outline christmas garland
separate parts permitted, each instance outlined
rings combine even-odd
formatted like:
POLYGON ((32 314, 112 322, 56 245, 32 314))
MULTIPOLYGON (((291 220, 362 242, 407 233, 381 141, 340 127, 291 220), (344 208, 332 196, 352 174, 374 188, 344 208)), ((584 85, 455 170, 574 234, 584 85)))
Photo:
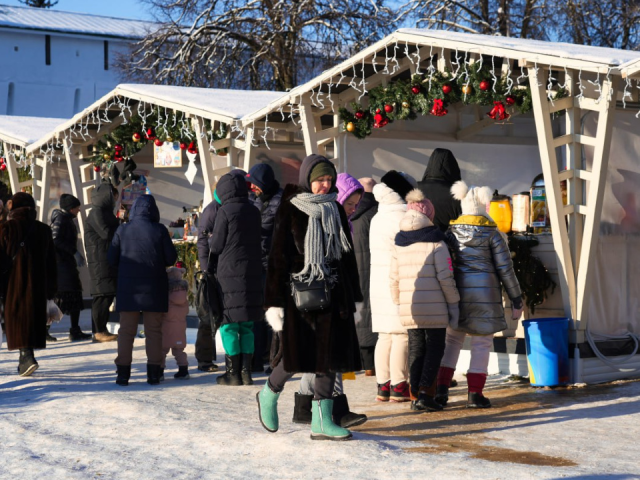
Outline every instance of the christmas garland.
MULTIPOLYGON (((351 110, 342 107, 339 112, 345 130, 360 139, 366 138, 376 128, 381 128, 396 120, 414 120, 419 115, 443 116, 447 114, 449 105, 459 103, 494 107, 486 115, 497 121, 507 120, 510 116, 507 110, 510 107, 524 113, 531 111, 532 107, 531 91, 528 85, 518 85, 508 76, 497 77, 486 63, 476 62, 468 67, 456 76, 449 70, 442 72, 437 71, 430 75, 414 74, 410 79, 393 81, 389 84, 373 88, 368 93, 370 107, 364 108, 361 104, 351 103, 351 110)), ((561 98, 561 91, 553 99, 561 98)))
POLYGON ((532 254, 531 249, 540 243, 534 236, 519 236, 511 235, 509 238, 509 247, 514 257, 513 262, 515 273, 519 282, 525 304, 528 306, 532 314, 535 313, 535 307, 543 303, 548 296, 548 290, 551 289, 551 295, 555 290, 556 285, 551 277, 547 269, 538 257, 532 254))

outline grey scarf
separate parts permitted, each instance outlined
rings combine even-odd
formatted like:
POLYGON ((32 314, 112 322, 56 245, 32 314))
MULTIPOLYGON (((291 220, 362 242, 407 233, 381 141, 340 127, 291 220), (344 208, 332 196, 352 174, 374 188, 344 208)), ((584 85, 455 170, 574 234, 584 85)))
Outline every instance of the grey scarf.
POLYGON ((333 281, 329 264, 333 260, 339 260, 344 252, 350 251, 350 247, 347 236, 343 230, 339 212, 335 202, 337 197, 337 193, 323 194, 300 193, 291 199, 291 203, 301 211, 309 216, 309 220, 305 238, 305 264, 303 270, 292 275, 295 280, 302 281, 324 280, 333 281))

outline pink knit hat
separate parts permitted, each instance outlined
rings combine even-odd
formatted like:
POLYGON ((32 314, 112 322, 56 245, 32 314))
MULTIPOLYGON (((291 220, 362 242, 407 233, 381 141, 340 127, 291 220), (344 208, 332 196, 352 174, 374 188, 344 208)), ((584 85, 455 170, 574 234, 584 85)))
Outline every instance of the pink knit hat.
POLYGON ((432 203, 429 199, 425 198, 424 195, 420 189, 414 189, 408 193, 406 197, 407 205, 407 210, 413 210, 417 211, 421 213, 429 218, 429 220, 433 221, 435 214, 435 209, 432 203))

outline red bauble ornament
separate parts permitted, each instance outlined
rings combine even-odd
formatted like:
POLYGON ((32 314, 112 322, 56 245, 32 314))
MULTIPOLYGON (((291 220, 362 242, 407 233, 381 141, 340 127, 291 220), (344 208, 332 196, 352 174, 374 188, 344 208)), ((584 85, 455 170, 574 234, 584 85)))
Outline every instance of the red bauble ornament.
POLYGON ((132 134, 132 140, 137 143, 138 142, 141 140, 141 136, 140 133, 136 132, 132 134))
POLYGON ((5 171, 7 169, 7 165, 4 163, 0 163, 0 171, 5 171))
POLYGON ((448 110, 444 108, 444 104, 442 100, 440 99, 435 99, 430 113, 435 116, 445 116, 448 112, 448 110))
POLYGON ((485 91, 487 91, 490 87, 490 82, 486 80, 482 80, 479 85, 480 90, 485 91))
POLYGON ((385 119, 384 117, 380 123, 380 128, 385 126, 389 123, 389 119, 385 117, 385 119))
POLYGON ((124 147, 120 144, 115 144, 114 147, 114 151, 117 152, 122 152, 123 148, 124 147))
POLYGON ((101 171, 101 167, 99 166, 94 166, 94 170, 95 172, 99 172, 101 171))
POLYGON ((499 102, 494 102, 494 107, 487 115, 491 118, 499 121, 508 119, 510 116, 506 111, 503 103, 498 101, 499 102))
POLYGON ((155 142, 155 145, 159 147, 163 145, 164 143, 164 142, 157 138, 156 137, 154 144, 155 142))
POLYGON ((153 129, 154 128, 148 128, 146 132, 146 138, 149 140, 155 140, 155 133, 153 129))
POLYGON ((182 142, 180 142, 180 146, 179 144, 181 150, 183 150, 187 149, 187 147, 186 143, 182 142))
POLYGON ((384 107, 385 112, 388 113, 389 113, 393 112, 394 108, 392 105, 386 104, 384 107))
POLYGON ((120 155, 116 155, 115 157, 114 155, 114 160, 119 163, 120 161, 121 163, 124 159, 124 157, 120 155))
POLYGON ((381 113, 381 109, 377 108, 379 109, 376 109, 376 114, 380 114, 381 113))
POLYGON ((190 144, 188 146, 188 151, 190 151, 190 152, 196 149, 194 142, 190 142, 190 144))
POLYGON ((356 119, 362 119, 364 116, 364 112, 359 110, 357 111, 356 111, 354 115, 356 119))
POLYGON ((379 113, 376 113, 376 115, 374 115, 374 123, 378 124, 381 123, 384 117, 379 113))
POLYGON ((445 95, 449 94, 451 92, 452 88, 449 84, 446 84, 442 86, 442 90, 445 95))
POLYGON ((516 103, 516 99, 512 96, 507 96, 505 100, 506 104, 510 106, 514 105, 516 103))
POLYGON ((415 85, 411 87, 411 89, 412 93, 416 95, 420 93, 421 89, 422 88, 418 85, 415 85))

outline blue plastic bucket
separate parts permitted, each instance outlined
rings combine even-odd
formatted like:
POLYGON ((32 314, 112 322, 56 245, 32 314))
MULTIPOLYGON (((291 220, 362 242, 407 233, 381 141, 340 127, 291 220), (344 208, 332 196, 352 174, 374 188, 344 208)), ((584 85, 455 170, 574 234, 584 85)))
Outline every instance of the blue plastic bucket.
POLYGON ((565 385, 569 383, 569 357, 568 332, 569 320, 565 318, 540 318, 523 321, 527 359, 531 386, 550 386, 565 385))

